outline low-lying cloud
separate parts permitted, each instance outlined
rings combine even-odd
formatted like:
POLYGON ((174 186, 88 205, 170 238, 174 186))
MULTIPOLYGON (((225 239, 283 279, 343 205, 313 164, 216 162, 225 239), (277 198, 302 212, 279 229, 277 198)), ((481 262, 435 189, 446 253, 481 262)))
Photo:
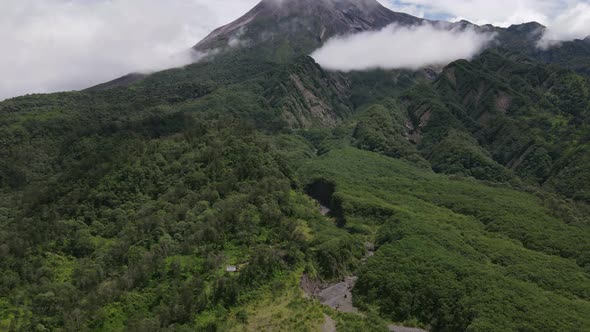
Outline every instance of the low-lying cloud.
MULTIPOLYGON (((257 4, 258 0, 57 0, 2 0, 0 15, 0 40, 2 44, 0 55, 0 99, 30 93, 80 89, 110 80, 134 71, 151 71, 182 65, 191 61, 191 54, 183 52, 203 38, 212 30, 237 18, 257 4)), ((490 23, 501 26, 535 20, 549 27, 542 42, 552 46, 554 41, 582 38, 590 34, 590 0, 377 0, 395 10, 408 12, 425 18, 456 20, 463 18, 479 24, 490 23)), ((442 55, 434 58, 445 63, 443 55, 466 57, 463 46, 453 50, 441 49, 440 42, 428 38, 423 46, 409 41, 410 47, 399 52, 421 53, 428 45, 442 55), (448 54, 456 50, 458 55, 448 54)), ((235 38, 227 46, 240 46, 250 42, 235 38)), ((481 39, 475 37, 476 46, 481 39)), ((412 61, 403 62, 410 67, 412 61)))
POLYGON ((544 48, 557 44, 561 41, 567 41, 575 39, 583 39, 590 34, 590 0, 454 0, 389 0, 386 4, 391 10, 404 11, 423 17, 434 19, 442 19, 450 21, 458 21, 464 19, 479 25, 490 24, 501 27, 507 27, 513 24, 518 24, 535 21, 548 27, 539 45, 544 48))
POLYGON ((37 93, 81 89, 116 78, 131 72, 147 72, 185 65, 193 61, 198 54, 191 54, 189 49, 212 30, 237 18, 256 4, 258 0, 225 0, 221 1, 201 0, 47 0, 2 0, 0 15, 0 39, 2 47, 0 54, 0 100, 29 93, 37 93))
MULTIPOLYGON (((256 5, 261 0, 59 0, 1 0, 0 19, 0 40, 2 47, 0 54, 0 100, 29 93, 39 93, 81 89, 111 80, 131 72, 148 72, 185 65, 204 54, 190 54, 189 49, 213 30, 238 18, 256 5)), ((228 47, 243 46, 250 42, 237 37, 229 41, 228 47)), ((378 0, 386 4, 390 0, 378 0)))
POLYGON ((562 41, 568 41, 576 39, 583 39, 590 35, 590 3, 579 3, 566 9, 548 23, 548 27, 539 44, 540 48, 547 48, 558 44, 562 41))
POLYGON ((321 66, 329 70, 348 71, 379 69, 409 69, 414 70, 433 65, 444 65, 459 59, 469 59, 478 54, 495 36, 490 33, 481 33, 471 29, 450 29, 440 26, 426 24, 419 26, 403 26, 391 25, 379 31, 358 33, 353 35, 333 38, 311 55, 321 66))

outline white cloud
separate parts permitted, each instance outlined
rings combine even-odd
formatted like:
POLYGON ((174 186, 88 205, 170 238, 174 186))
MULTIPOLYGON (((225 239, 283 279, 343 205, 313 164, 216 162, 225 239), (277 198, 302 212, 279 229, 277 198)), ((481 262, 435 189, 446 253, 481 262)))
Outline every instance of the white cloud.
POLYGON ((539 44, 539 47, 546 48, 559 43, 559 41, 564 41, 576 39, 582 39, 589 35, 590 35, 590 4, 586 3, 579 3, 574 6, 566 10, 553 19, 552 20, 545 34, 539 44))
POLYGON ((547 45, 553 41, 571 40, 577 38, 583 38, 590 35, 590 0, 463 0, 390 0, 389 8, 402 11, 408 8, 413 8, 417 12, 423 12, 425 17, 434 18, 445 18, 452 21, 464 19, 477 24, 492 24, 496 26, 506 27, 511 25, 534 21, 541 23, 548 27, 547 32, 541 44, 547 45))
POLYGON ((444 65, 458 59, 469 59, 481 51, 484 46, 492 40, 494 36, 490 34, 479 33, 471 29, 463 30, 450 30, 427 24, 422 26, 406 27, 391 25, 378 32, 365 32, 343 37, 337 37, 330 40, 321 48, 313 53, 312 57, 323 67, 327 69, 345 71, 364 70, 380 68, 385 69, 416 69, 431 65, 444 65))
MULTIPOLYGON (((0 41, 2 48, 0 55, 0 99, 31 93, 39 93, 81 89, 116 78, 131 72, 157 70, 184 65, 190 61, 188 49, 214 29, 235 20, 257 4, 258 0, 1 0, 0 17, 0 41)), ((244 42, 239 40, 232 40, 232 45, 244 42)))
POLYGON ((392 9, 402 9, 406 6, 416 6, 425 12, 426 17, 446 17, 451 20, 459 20, 464 19, 477 24, 492 24, 498 26, 510 26, 508 25, 534 21, 545 24, 554 15, 571 3, 581 1, 565 0, 495 0, 493 1, 485 0, 390 0, 392 9))
MULTIPOLYGON (((2 48, 0 55, 0 99, 27 93, 60 91, 83 88, 119 77, 130 72, 156 70, 184 64, 189 60, 184 50, 195 44, 212 30, 237 18, 255 5, 260 0, 1 0, 0 17, 0 41, 2 48)), ((505 26, 514 23, 536 20, 550 27, 546 40, 580 38, 590 34, 589 9, 590 0, 378 0, 392 9, 427 18, 440 17, 469 20, 475 23, 492 23, 505 26)), ((240 40, 232 40, 232 44, 240 43, 240 40)))
POLYGON ((134 71, 150 71, 183 65, 190 61, 188 49, 215 28, 234 20, 256 4, 258 0, 166 0, 2 0, 0 12, 0 40, 2 47, 0 54, 0 99, 28 93, 61 91, 84 88, 113 79, 134 71))

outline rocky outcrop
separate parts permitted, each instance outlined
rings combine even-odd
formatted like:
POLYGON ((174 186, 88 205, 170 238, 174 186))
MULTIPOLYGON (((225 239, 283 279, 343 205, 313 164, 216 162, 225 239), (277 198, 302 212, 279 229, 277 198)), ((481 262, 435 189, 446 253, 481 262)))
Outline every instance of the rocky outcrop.
POLYGON ((318 125, 328 127, 335 127, 340 121, 353 112, 353 107, 349 99, 349 84, 342 75, 326 72, 309 57, 303 57, 294 64, 289 66, 280 73, 280 84, 269 87, 266 93, 267 98, 273 107, 282 110, 282 115, 292 128, 308 128, 318 125))

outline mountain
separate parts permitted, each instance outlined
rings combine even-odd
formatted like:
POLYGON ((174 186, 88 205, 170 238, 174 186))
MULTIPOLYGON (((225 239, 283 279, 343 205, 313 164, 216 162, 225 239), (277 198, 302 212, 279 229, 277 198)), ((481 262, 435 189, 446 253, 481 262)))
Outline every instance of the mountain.
POLYGON ((389 24, 423 24, 423 20, 387 10, 375 1, 302 0, 298 1, 264 1, 235 22, 218 29, 194 47, 206 57, 194 64, 147 75, 130 75, 84 91, 17 97, 0 103, 0 331, 324 331, 397 331, 402 325, 432 331, 586 331, 590 325, 590 81, 587 70, 590 58, 589 42, 576 39, 542 51, 536 47, 545 27, 533 22, 505 28, 478 26, 466 21, 439 25, 497 33, 496 42, 471 60, 457 60, 443 67, 418 70, 375 70, 346 73, 326 70, 307 55, 332 36, 382 28, 389 24))
MULTIPOLYGON (((407 14, 394 12, 384 7, 375 0, 264 0, 239 19, 214 31, 193 47, 196 52, 203 53, 226 51, 233 48, 255 46, 258 52, 266 46, 274 49, 272 60, 282 59, 289 56, 299 56, 308 54, 319 47, 327 40, 334 36, 351 34, 364 31, 375 31, 392 24, 404 26, 418 25, 435 22, 415 17, 407 14), (282 53, 276 54, 279 49, 282 53)), ((505 47, 516 48, 522 47, 533 48, 541 37, 546 28, 540 24, 533 22, 502 28, 490 26, 477 26, 465 20, 455 23, 446 25, 450 28, 474 28, 478 31, 497 32, 499 43, 505 47)))
POLYGON ((320 46, 330 37, 363 31, 380 29, 390 24, 413 25, 422 23, 423 20, 406 14, 393 12, 384 7, 375 0, 302 0, 298 1, 286 0, 264 0, 246 14, 234 22, 217 29, 192 48, 198 52, 205 53, 215 50, 222 50, 238 46, 256 46, 258 53, 264 44, 271 49, 272 59, 284 59, 294 54, 299 55, 308 54, 320 46))
POLYGON ((507 28, 492 27, 498 34, 497 38, 498 44, 505 48, 516 50, 530 54, 538 50, 537 45, 546 30, 546 27, 536 22, 530 22, 526 23, 513 25, 507 28))
MULTIPOLYGON (((193 47, 199 57, 212 54, 216 56, 221 52, 227 52, 239 48, 241 57, 250 50, 254 48, 255 57, 282 62, 310 53, 332 37, 366 31, 379 30, 391 24, 406 26, 441 23, 418 18, 407 14, 394 12, 384 7, 375 0, 264 0, 242 17, 227 25, 217 29, 193 47)), ((467 29, 472 28, 481 32, 496 33, 495 44, 504 48, 521 52, 547 63, 573 64, 567 67, 588 75, 590 69, 590 65, 577 57, 584 57, 588 50, 587 44, 582 41, 564 43, 561 47, 555 47, 544 50, 538 49, 538 44, 547 28, 536 22, 531 22, 513 25, 507 28, 497 27, 490 25, 479 26, 467 21, 462 21, 445 25, 449 28, 467 29)))
POLYGON ((590 50, 590 43, 588 43, 588 37, 584 40, 576 40, 559 43, 557 46, 551 47, 545 50, 539 50, 537 49, 531 52, 531 56, 545 63, 554 63, 566 68, 571 69, 586 76, 590 76, 590 63, 588 60, 587 55, 590 50))

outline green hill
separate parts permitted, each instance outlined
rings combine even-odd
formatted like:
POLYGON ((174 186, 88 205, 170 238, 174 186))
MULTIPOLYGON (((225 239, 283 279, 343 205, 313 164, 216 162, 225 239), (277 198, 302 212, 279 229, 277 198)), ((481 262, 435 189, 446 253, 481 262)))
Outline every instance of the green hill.
MULTIPOLYGON (((85 91, 17 97, 0 103, 0 331, 317 331, 329 315, 339 331, 385 331, 392 321, 437 331, 586 331, 590 326, 590 84, 584 66, 590 57, 579 40, 545 52, 534 50, 536 23, 498 30, 500 44, 470 61, 459 60, 434 73, 432 69, 416 71, 327 72, 306 54, 322 43, 320 22, 305 23, 314 29, 282 31, 303 9, 295 7, 285 13, 268 11, 266 0, 250 14, 253 29, 279 24, 278 36, 227 50, 196 64, 149 75, 132 75, 85 91), (337 312, 302 293, 300 279, 332 283, 352 274, 358 276, 352 299, 363 316, 337 312), (332 210, 324 216, 313 197, 332 210), (366 244, 376 244, 375 256, 367 256, 366 244)), ((390 11, 367 0, 359 8, 346 1, 346 6, 322 12, 331 34, 379 28, 392 22, 411 24, 420 20, 390 11)), ((204 52, 234 35, 236 24, 217 31, 195 48, 204 52)), ((311 9, 327 10, 321 1, 311 9)))

